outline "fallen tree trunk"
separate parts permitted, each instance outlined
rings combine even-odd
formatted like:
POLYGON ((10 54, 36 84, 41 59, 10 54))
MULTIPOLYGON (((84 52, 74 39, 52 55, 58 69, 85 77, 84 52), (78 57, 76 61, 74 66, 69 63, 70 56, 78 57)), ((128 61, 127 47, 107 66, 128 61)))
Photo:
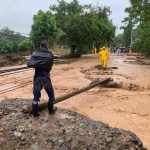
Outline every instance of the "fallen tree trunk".
MULTIPOLYGON (((55 100, 55 104, 63 101, 79 94, 89 90, 95 87, 99 86, 103 86, 109 82, 113 80, 111 78, 107 78, 105 79, 100 79, 95 81, 91 83, 87 86, 80 89, 72 92, 68 94, 66 94, 62 96, 56 98, 55 100)), ((26 106, 28 107, 23 107, 23 110, 21 110, 25 113, 31 113, 32 111, 32 107, 30 106, 26 106)), ((47 102, 40 104, 40 110, 45 110, 43 109, 47 108, 47 102)))

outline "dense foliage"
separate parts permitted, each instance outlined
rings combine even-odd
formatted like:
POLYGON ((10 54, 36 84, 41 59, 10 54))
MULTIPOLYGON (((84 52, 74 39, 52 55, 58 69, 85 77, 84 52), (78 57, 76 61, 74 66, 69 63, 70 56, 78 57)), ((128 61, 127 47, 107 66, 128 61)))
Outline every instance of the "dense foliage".
POLYGON ((104 7, 102 8, 100 7, 94 8, 90 5, 83 6, 76 0, 74 0, 69 3, 64 0, 58 0, 56 5, 50 6, 49 10, 45 12, 41 10, 38 11, 36 15, 34 15, 33 19, 33 23, 31 33, 29 38, 25 37, 18 33, 16 33, 7 28, 1 29, 0 32, 0 53, 10 53, 24 51, 38 48, 41 39, 48 39, 50 47, 58 46, 62 46, 69 47, 70 51, 73 56, 79 56, 83 53, 87 53, 94 47, 98 48, 101 46, 108 45, 111 43, 115 33, 115 28, 112 23, 109 19, 110 12, 109 8, 104 7))
POLYGON ((37 14, 33 16, 33 22, 34 22, 32 26, 31 37, 34 44, 35 48, 39 47, 39 43, 41 39, 45 39, 54 40, 56 31, 57 31, 56 28, 56 21, 54 16, 49 12, 44 12, 41 10, 39 10, 37 14))
POLYGON ((125 47, 124 35, 125 34, 121 33, 117 35, 113 38, 113 41, 111 45, 113 48, 125 47))
POLYGON ((150 4, 149 0, 130 0, 131 4, 131 7, 126 9, 126 13, 127 11, 129 15, 128 16, 124 21, 125 21, 126 25, 124 29, 124 34, 127 45, 132 47, 138 51, 144 53, 148 55, 150 55, 150 4), (130 42, 130 46, 129 44, 130 42), (132 38, 129 38, 130 37, 132 38))
POLYGON ((89 6, 81 6, 77 0, 73 0, 73 1, 69 3, 63 0, 59 0, 57 5, 50 6, 50 7, 49 11, 45 12, 41 11, 41 10, 34 16, 32 30, 31 35, 34 42, 35 43, 41 39, 42 38, 48 38, 50 43, 51 41, 51 45, 57 44, 58 45, 67 45, 71 50, 71 54, 74 55, 79 54, 79 55, 84 52, 86 52, 94 46, 98 47, 101 46, 105 45, 109 45, 112 40, 114 36, 115 30, 115 28, 112 23, 109 19, 108 17, 111 11, 107 8, 92 8, 89 4, 89 6))
POLYGON ((8 28, 4 28, 0 30, 0 53, 13 53, 20 52, 28 50, 32 48, 31 41, 25 37, 18 33, 16 33, 13 31, 12 31, 8 28), (23 42, 24 44, 26 40, 26 43, 28 40, 28 44, 27 42, 25 47, 25 44, 23 47, 23 42), (29 40, 30 41, 30 45, 29 42, 29 40))

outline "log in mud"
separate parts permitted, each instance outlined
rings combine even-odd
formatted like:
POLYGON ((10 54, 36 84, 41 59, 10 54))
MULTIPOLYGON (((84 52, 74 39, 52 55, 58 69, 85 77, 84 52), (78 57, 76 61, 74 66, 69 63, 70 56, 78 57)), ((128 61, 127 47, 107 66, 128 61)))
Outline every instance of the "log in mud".
MULTIPOLYGON (((88 55, 89 56, 84 56, 68 64, 54 65, 51 75, 52 80, 54 87, 56 95, 62 95, 65 93, 69 93, 75 89, 79 89, 88 84, 92 81, 98 78, 112 77, 117 84, 112 86, 111 87, 119 87, 119 88, 106 88, 105 84, 103 88, 95 88, 91 90, 86 92, 86 94, 81 94, 77 96, 63 102, 56 104, 58 108, 62 108, 80 113, 94 120, 101 121, 107 123, 112 126, 118 128, 123 128, 131 131, 135 133, 141 139, 148 149, 150 149, 150 139, 149 135, 150 131, 150 100, 150 82, 149 78, 150 70, 148 65, 141 65, 138 63, 126 63, 124 60, 133 59, 133 56, 122 56, 112 55, 110 59, 110 70, 100 70, 95 68, 96 65, 98 65, 98 56, 88 55), (118 69, 113 68, 111 66, 118 67, 118 69)), ((8 76, 0 76, 1 90, 14 86, 16 86, 32 80, 34 71, 32 69, 22 73, 12 74, 8 76), (27 77, 27 79, 24 78, 27 77), (7 85, 4 84, 7 83, 7 85)), ((28 102, 28 106, 31 105, 32 99, 32 82, 25 87, 17 89, 8 93, 1 95, 0 100, 4 100, 11 99, 11 106, 15 103, 12 99, 24 99, 28 102)), ((42 99, 47 100, 47 94, 42 90, 42 99)), ((17 109, 22 110, 22 105, 16 104, 17 109)), ((42 111, 41 114, 45 112, 46 115, 47 113, 46 111, 42 111)), ((28 116, 30 114, 23 114, 28 116)), ((109 87, 111 86, 109 81, 109 87)))
MULTIPOLYGON (((57 97, 54 103, 56 104, 57 103, 61 102, 70 98, 77 95, 89 90, 95 87, 99 86, 103 86, 107 84, 111 81, 113 80, 110 78, 106 78, 104 79, 100 79, 93 82, 89 84, 89 85, 82 88, 78 90, 72 92, 68 94, 62 95, 64 96, 57 97)), ((32 111, 32 107, 30 106, 26 107, 24 107, 22 111, 26 113, 31 113, 32 111)), ((47 102, 46 102, 44 103, 43 103, 39 105, 40 109, 41 110, 45 110, 43 109, 47 108, 47 102)))

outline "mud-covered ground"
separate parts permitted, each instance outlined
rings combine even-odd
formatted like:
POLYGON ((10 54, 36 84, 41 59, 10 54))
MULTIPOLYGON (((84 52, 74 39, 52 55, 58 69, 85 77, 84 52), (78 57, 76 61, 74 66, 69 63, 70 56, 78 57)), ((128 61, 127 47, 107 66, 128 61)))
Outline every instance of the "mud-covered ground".
POLYGON ((4 101, 0 103, 0 150, 47 150, 45 149, 54 150, 146 150, 143 145, 139 138, 134 134, 128 131, 122 130, 123 129, 112 128, 105 124, 101 122, 97 122, 90 119, 74 112, 68 111, 59 108, 55 115, 49 115, 47 111, 42 112, 39 119, 35 119, 27 114, 21 113, 21 106, 30 105, 29 101, 22 100, 18 100, 4 101))
MULTIPOLYGON (((136 60, 135 56, 111 56, 110 65, 108 66, 117 67, 119 68, 110 69, 106 71, 99 70, 94 66, 98 65, 98 60, 97 56, 93 56, 89 55, 76 60, 71 63, 67 64, 55 65, 53 68, 52 75, 51 75, 55 89, 56 96, 59 96, 74 90, 82 87, 88 84, 93 80, 100 77, 104 77, 109 76, 115 79, 117 82, 122 83, 122 88, 96 88, 58 104, 57 106, 61 108, 65 108, 70 110, 75 111, 94 120, 103 122, 107 123, 111 126, 124 129, 129 130, 137 134, 144 143, 150 150, 150 102, 150 80, 149 76, 150 72, 150 65, 146 64, 145 65, 136 60)), ((32 80, 33 70, 22 72, 5 76, 0 76, 0 100, 15 99, 15 98, 32 99, 32 80), (4 93, 5 89, 10 88, 17 85, 23 85, 25 86, 15 91, 4 93)), ((43 91, 42 99, 48 99, 44 91, 43 91)))

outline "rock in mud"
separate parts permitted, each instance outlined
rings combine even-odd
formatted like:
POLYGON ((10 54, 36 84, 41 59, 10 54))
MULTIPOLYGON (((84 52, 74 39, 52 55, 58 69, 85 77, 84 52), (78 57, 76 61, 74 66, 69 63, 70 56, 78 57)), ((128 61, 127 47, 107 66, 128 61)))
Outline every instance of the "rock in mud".
POLYGON ((30 105, 29 101, 22 100, 10 101, 9 100, 0 102, 0 112, 2 109, 4 113, 0 119, 0 130, 4 133, 0 138, 0 150, 15 150, 13 149, 22 150, 44 150, 48 149, 53 150, 146 150, 143 145, 142 141, 133 133, 129 131, 126 131, 122 129, 113 128, 108 125, 101 122, 97 122, 90 119, 77 113, 62 109, 58 109, 55 115, 48 115, 48 112, 46 111, 41 112, 40 118, 35 120, 33 117, 28 114, 21 113, 22 107, 25 106, 30 105), (5 108, 2 106, 7 106, 5 108), (5 110, 7 112, 6 116, 5 110))
POLYGON ((14 132, 14 135, 17 137, 21 137, 22 136, 21 132, 14 132))

